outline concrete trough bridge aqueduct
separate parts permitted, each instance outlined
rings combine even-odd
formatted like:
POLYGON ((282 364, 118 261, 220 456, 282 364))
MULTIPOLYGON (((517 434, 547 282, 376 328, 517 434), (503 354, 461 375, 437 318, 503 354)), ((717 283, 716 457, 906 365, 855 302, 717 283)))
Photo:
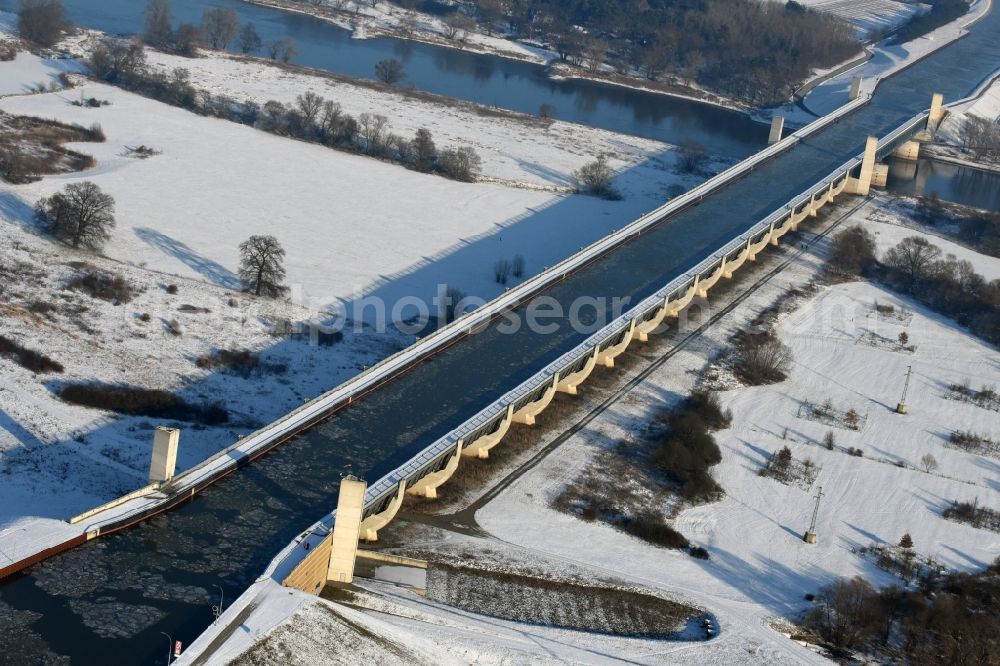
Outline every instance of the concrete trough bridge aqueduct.
POLYGON ((212 622, 208 594, 219 585, 228 603, 220 626, 237 626, 266 581, 284 582, 312 592, 329 580, 350 580, 358 538, 373 538, 389 523, 407 493, 433 497, 466 457, 488 457, 514 423, 532 424, 557 392, 573 394, 599 366, 611 367, 629 345, 643 343, 665 322, 775 244, 836 197, 865 193, 885 175, 879 162, 892 152, 914 153, 912 141, 941 118, 940 99, 926 112, 933 89, 954 101, 976 90, 1000 62, 1000 18, 992 12, 963 38, 877 86, 861 86, 860 95, 836 115, 819 120, 442 329, 192 469, 171 477, 169 450, 158 455, 150 486, 109 507, 78 517, 84 533, 40 556, 0 566, 0 611, 5 619, 6 664, 37 664, 64 654, 74 663, 153 663, 162 652, 165 633, 188 646, 212 622), (522 314, 542 292, 567 308, 577 298, 630 298, 635 305, 595 333, 580 333, 563 318, 547 333, 523 325, 515 334, 498 330, 501 314, 522 314), (340 482, 345 470, 372 482, 340 482), (329 513, 341 487, 336 513, 329 513), (248 464, 267 452, 266 462, 248 464))
POLYGON ((921 114, 880 140, 874 136, 866 138, 864 152, 841 166, 826 179, 712 255, 586 341, 477 416, 369 488, 365 481, 349 475, 340 484, 338 506, 331 516, 334 529, 320 528, 325 533, 310 553, 301 559, 282 580, 282 584, 315 594, 328 583, 351 583, 359 541, 376 542, 378 531, 390 523, 399 510, 407 494, 435 499, 439 488, 454 475, 463 457, 489 458, 489 451, 500 444, 513 423, 535 425, 535 418, 548 407, 557 391, 574 395, 598 365, 613 369, 615 360, 633 341, 646 342, 669 318, 677 318, 690 304, 707 299, 711 289, 722 280, 732 278, 735 272, 792 231, 841 194, 867 196, 873 187, 885 187, 888 167, 879 160, 890 156, 911 160, 918 159, 920 140, 929 140, 944 115, 941 93, 932 95, 930 111, 921 114))

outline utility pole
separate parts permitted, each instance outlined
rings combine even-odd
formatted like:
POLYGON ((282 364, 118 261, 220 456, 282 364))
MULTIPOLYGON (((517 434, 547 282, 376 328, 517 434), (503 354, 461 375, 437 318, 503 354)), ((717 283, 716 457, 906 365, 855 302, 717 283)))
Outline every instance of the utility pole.
POLYGON ((908 368, 901 398, 895 410, 898 414, 907 414, 907 406, 906 402, 912 371, 912 365, 907 367, 908 368))
POLYGON ((803 540, 807 543, 812 544, 816 544, 818 540, 816 532, 816 525, 821 498, 823 497, 822 487, 819 485, 817 494, 815 497, 816 501, 809 528, 804 535, 803 540))

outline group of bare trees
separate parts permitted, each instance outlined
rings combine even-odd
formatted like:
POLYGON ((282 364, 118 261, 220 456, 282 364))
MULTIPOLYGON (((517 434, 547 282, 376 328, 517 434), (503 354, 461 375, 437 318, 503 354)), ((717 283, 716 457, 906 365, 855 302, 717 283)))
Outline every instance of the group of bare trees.
POLYGON ((994 160, 1000 159, 1000 126, 997 122, 969 114, 964 121, 960 129, 960 138, 964 148, 979 157, 994 160))
POLYGON ((861 49, 851 23, 830 14, 813 11, 796 2, 733 2, 729 0, 700 0, 696 2, 649 2, 645 0, 474 0, 458 5, 458 11, 445 18, 445 34, 451 38, 463 38, 475 23, 489 35, 501 29, 514 36, 531 38, 548 44, 562 59, 594 72, 609 67, 623 74, 639 74, 652 80, 685 78, 756 104, 781 99, 814 68, 837 64, 861 49))
MULTIPOLYGON (((142 35, 144 41, 151 46, 189 56, 195 55, 199 46, 206 46, 214 49, 225 50, 234 47, 245 55, 264 51, 271 59, 288 62, 297 55, 297 47, 293 39, 285 38, 271 41, 265 44, 252 23, 241 24, 236 10, 229 7, 210 8, 205 10, 200 24, 182 23, 175 28, 173 24, 173 16, 169 0, 148 0, 144 13, 144 29, 142 35)), ((29 0, 36 2, 51 0, 29 0)))
POLYGON ((352 151, 395 162, 424 173, 438 173, 451 179, 468 182, 476 181, 483 161, 473 148, 466 146, 438 149, 429 130, 420 128, 411 140, 392 132, 388 118, 376 113, 363 113, 356 117, 344 112, 340 104, 309 91, 298 96, 292 105, 272 100, 261 105, 252 100, 239 101, 229 97, 196 90, 186 69, 177 69, 167 74, 148 68, 142 43, 108 38, 94 46, 86 62, 90 74, 96 78, 173 105, 180 106, 200 114, 217 117, 253 126, 264 131, 324 145, 335 149, 352 151))
MULTIPOLYGON (((837 580, 821 589, 803 623, 831 647, 847 652, 860 652, 877 657, 879 662, 905 663, 917 666, 1000 663, 1000 600, 1000 557, 983 571, 976 573, 950 573, 938 579, 927 577, 908 587, 891 586, 878 590, 860 577, 837 580)), ((904 551, 901 557, 913 560, 912 541, 905 534, 898 548, 904 551)))
POLYGON ((834 274, 874 276, 900 292, 906 293, 937 311, 952 317, 978 335, 994 344, 1000 343, 1000 278, 989 281, 976 271, 971 263, 943 253, 940 248, 921 236, 908 236, 885 252, 880 261, 876 256, 874 240, 870 233, 858 227, 850 227, 834 238, 828 267, 834 274))

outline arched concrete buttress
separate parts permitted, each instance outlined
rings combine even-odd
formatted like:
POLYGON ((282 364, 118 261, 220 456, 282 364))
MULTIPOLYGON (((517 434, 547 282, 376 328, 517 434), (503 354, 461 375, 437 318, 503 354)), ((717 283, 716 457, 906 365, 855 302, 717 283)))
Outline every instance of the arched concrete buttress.
POLYGON ((597 361, 610 369, 614 367, 614 359, 625 351, 631 343, 636 323, 635 319, 632 319, 626 333, 622 338, 620 342, 600 351, 597 357, 597 361))
POLYGON ((525 405, 516 411, 513 416, 513 422, 531 426, 535 424, 535 417, 548 407, 558 389, 559 379, 558 371, 553 377, 550 386, 542 395, 539 399, 525 405))
POLYGON ((599 347, 595 345, 585 364, 580 369, 565 376, 557 383, 557 390, 572 395, 576 395, 578 387, 589 377, 596 365, 599 352, 599 347))
POLYGON ((487 459, 489 450, 497 445, 501 441, 508 431, 513 419, 513 405, 508 405, 506 414, 497 429, 491 433, 483 435, 466 444, 464 439, 459 441, 462 448, 462 455, 468 457, 477 457, 481 459, 487 459))
POLYGON ((406 490, 407 493, 417 496, 422 496, 428 499, 435 499, 437 496, 437 489, 453 476, 458 467, 462 452, 462 444, 460 440, 456 445, 455 451, 449 458, 445 466, 440 470, 426 475, 417 481, 406 490))
POLYGON ((366 541, 372 542, 377 541, 377 534, 378 530, 384 527, 394 518, 403 502, 406 490, 406 481, 403 480, 399 482, 396 494, 388 505, 380 512, 369 516, 363 519, 360 526, 360 537, 366 541))

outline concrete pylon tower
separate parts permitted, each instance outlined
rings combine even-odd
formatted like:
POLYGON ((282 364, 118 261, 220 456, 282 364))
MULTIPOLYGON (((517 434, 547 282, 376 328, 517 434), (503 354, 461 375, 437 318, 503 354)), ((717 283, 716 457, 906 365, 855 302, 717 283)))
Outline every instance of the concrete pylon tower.
POLYGON ((868 136, 858 178, 849 177, 846 190, 851 193, 866 196, 869 194, 875 176, 878 141, 877 137, 868 136))
POLYGON ((157 427, 154 434, 154 440, 149 472, 149 482, 153 483, 169 481, 174 475, 175 471, 180 429, 161 427, 157 427))
POLYGON ((773 115, 768 141, 768 145, 772 145, 781 141, 783 132, 784 122, 784 117, 777 115, 773 115))
POLYGON ((347 476, 341 481, 331 546, 331 552, 326 581, 336 583, 352 583, 364 507, 365 495, 367 487, 366 482, 353 476, 347 476))
POLYGON ((857 75, 852 78, 849 94, 849 100, 855 100, 860 96, 863 79, 862 77, 857 75))
POLYGON ((943 95, 940 93, 934 93, 932 97, 932 101, 927 123, 927 130, 933 133, 937 128, 944 116, 945 112, 943 105, 943 95))

